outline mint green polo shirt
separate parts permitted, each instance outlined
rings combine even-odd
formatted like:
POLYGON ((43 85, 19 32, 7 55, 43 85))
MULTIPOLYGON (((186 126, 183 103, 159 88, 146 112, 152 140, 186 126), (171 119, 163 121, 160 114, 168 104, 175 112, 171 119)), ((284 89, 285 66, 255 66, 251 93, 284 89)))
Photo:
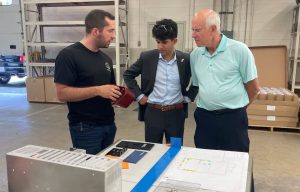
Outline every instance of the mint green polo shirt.
POLYGON ((190 57, 192 77, 192 84, 199 87, 199 96, 197 102, 197 107, 203 108, 207 110, 217 110, 226 108, 233 109, 244 107, 250 102, 244 84, 257 78, 257 72, 253 55, 249 49, 245 44, 228 38, 223 34, 221 41, 215 52, 211 55, 205 47, 198 47, 193 50, 190 57))

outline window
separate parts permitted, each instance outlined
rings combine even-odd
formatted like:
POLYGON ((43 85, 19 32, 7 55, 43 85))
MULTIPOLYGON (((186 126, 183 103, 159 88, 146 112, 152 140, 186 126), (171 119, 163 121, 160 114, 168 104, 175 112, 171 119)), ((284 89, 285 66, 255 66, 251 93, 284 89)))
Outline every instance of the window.
POLYGON ((3 5, 11 5, 12 4, 12 0, 0 0, 0 6, 3 5))

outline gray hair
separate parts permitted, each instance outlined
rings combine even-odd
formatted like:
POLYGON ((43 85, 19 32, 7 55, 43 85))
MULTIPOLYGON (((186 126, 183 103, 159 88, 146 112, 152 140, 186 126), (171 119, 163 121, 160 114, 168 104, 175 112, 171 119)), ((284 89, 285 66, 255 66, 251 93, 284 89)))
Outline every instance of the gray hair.
POLYGON ((207 17, 206 20, 206 26, 207 28, 214 25, 216 26, 217 30, 218 33, 222 33, 220 31, 220 17, 218 13, 214 11, 211 11, 207 17))

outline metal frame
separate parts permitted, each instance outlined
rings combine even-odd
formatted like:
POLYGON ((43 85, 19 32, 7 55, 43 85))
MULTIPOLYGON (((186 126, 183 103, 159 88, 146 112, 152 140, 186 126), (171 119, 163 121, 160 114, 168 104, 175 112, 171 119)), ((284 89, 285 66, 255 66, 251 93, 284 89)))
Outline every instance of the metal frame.
POLYGON ((298 84, 296 84, 297 70, 298 63, 300 62, 299 53, 299 49, 300 31, 299 33, 300 25, 300 14, 299 12, 300 6, 298 5, 294 7, 293 12, 293 18, 291 34, 290 46, 289 53, 289 58, 290 70, 291 70, 289 74, 292 73, 291 82, 291 91, 294 92, 296 88, 297 89, 300 89, 300 85, 298 84))
POLYGON ((115 52, 116 64, 113 66, 116 71, 116 82, 119 86, 121 82, 121 66, 127 67, 129 62, 128 33, 128 0, 21 0, 22 19, 24 46, 26 69, 27 73, 29 77, 37 76, 41 75, 36 71, 40 68, 42 72, 40 73, 43 75, 48 75, 44 73, 47 71, 45 68, 54 67, 54 62, 48 62, 42 61, 45 59, 46 47, 64 47, 69 45, 73 43, 56 42, 58 43, 48 42, 44 42, 44 27, 63 27, 67 26, 72 27, 84 26, 84 21, 43 21, 43 7, 56 7, 79 6, 114 6, 115 16, 115 22, 118 27, 116 27, 116 36, 115 43, 112 43, 109 48, 114 48, 115 52), (33 51, 33 49, 39 47, 40 47, 41 51, 41 62, 30 62, 30 55, 33 51), (37 17, 38 17, 37 21, 30 20, 29 16, 29 12, 34 12, 38 14, 37 17), (125 11, 125 16, 126 22, 120 21, 120 11, 125 11), (40 40, 40 42, 35 42, 33 37, 38 37, 40 40), (32 5, 36 5, 36 10, 30 10, 32 5), (127 62, 121 64, 121 57, 124 58, 124 62, 127 62), (121 43, 121 38, 123 39, 124 43, 121 43), (122 27, 126 27, 125 31, 122 27), (121 53, 121 49, 125 50, 121 53), (122 36, 119 35, 122 31, 122 36))

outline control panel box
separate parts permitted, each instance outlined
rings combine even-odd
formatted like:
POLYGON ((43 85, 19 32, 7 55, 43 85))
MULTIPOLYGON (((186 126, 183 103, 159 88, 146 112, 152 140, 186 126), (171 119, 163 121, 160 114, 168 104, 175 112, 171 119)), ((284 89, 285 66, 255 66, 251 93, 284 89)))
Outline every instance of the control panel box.
POLYGON ((10 192, 39 192, 43 191, 52 192, 100 192, 118 192, 122 191, 121 166, 121 161, 116 159, 112 159, 105 157, 79 153, 75 152, 43 147, 31 145, 26 146, 13 151, 6 154, 8 182, 8 187, 10 192))

